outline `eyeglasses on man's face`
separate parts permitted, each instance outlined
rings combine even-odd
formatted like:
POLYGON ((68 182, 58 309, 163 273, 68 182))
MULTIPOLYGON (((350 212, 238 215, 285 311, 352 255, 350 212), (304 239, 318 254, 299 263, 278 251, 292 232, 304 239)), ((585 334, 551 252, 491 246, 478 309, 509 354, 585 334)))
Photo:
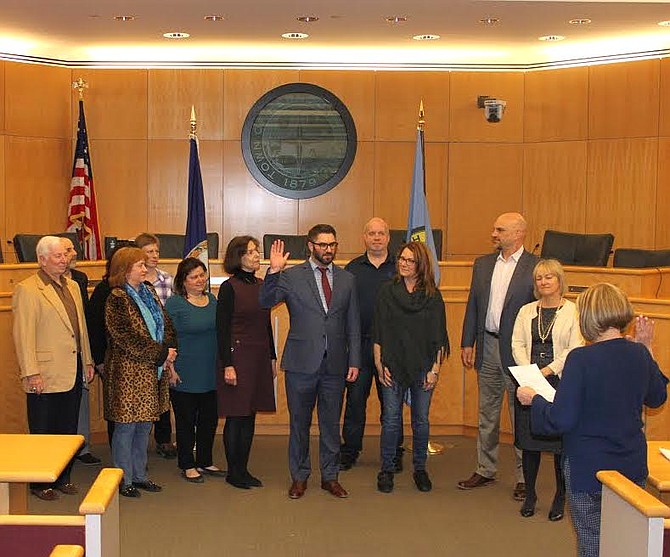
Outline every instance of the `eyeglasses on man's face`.
POLYGON ((322 250, 330 249, 333 250, 337 248, 338 246, 338 242, 324 243, 326 242, 313 242, 309 241, 313 246, 317 247, 322 250))

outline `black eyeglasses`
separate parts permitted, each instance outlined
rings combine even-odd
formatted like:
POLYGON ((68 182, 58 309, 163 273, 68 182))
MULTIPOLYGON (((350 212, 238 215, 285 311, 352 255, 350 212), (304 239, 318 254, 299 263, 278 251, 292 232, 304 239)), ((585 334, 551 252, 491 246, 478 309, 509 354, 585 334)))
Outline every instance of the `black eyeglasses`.
POLYGON ((416 260, 412 258, 407 258, 399 255, 398 260, 400 262, 408 265, 412 265, 416 264, 416 260))
POLYGON ((338 246, 338 242, 325 243, 323 242, 318 243, 310 241, 311 244, 321 249, 321 250, 325 250, 329 248, 335 250, 338 246))

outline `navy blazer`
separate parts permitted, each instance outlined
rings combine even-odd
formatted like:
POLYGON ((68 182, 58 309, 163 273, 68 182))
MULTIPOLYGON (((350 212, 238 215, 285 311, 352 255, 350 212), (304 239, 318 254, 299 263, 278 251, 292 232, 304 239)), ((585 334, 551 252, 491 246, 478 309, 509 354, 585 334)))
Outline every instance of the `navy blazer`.
POLYGON ((324 311, 313 270, 308 260, 285 271, 266 275, 259 294, 260 306, 270 308, 283 301, 287 304, 290 318, 290 326, 280 366, 288 372, 317 373, 326 352, 327 373, 346 373, 349 367, 361 367, 360 340, 360 320, 354 275, 333 264, 333 282, 331 302, 328 313, 324 311))
MULTIPOLYGON (((492 277, 495 265, 499 252, 496 252, 477 258, 474 263, 471 283, 463 325, 461 347, 471 347, 476 346, 475 368, 480 370, 483 359, 483 343, 485 331, 486 314, 488 309, 492 277)), ((500 320, 499 333, 500 337, 499 342, 501 362, 507 372, 507 367, 515 365, 511 347, 513 329, 517 314, 523 305, 535 300, 533 288, 534 280, 532 272, 540 258, 524 250, 517 264, 508 288, 500 320)))

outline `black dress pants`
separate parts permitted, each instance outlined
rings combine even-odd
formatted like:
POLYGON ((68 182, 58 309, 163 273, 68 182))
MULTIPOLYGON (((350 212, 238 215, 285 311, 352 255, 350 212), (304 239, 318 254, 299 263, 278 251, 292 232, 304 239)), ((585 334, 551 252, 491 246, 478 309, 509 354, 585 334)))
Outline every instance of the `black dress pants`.
MULTIPOLYGON (((32 393, 27 394, 27 414, 30 434, 77 434, 77 428, 83 378, 83 369, 81 360, 78 356, 76 378, 72 389, 64 392, 36 394, 32 393)), ((74 460, 74 456, 53 484, 31 483, 31 489, 45 489, 69 483, 74 460)))
POLYGON ((215 390, 202 393, 193 393, 170 389, 171 401, 175 416, 175 422, 178 462, 178 467, 183 470, 197 467, 204 468, 213 465, 212 450, 218 421, 217 404, 217 396, 215 390), (192 451, 195 444, 195 459, 192 451))

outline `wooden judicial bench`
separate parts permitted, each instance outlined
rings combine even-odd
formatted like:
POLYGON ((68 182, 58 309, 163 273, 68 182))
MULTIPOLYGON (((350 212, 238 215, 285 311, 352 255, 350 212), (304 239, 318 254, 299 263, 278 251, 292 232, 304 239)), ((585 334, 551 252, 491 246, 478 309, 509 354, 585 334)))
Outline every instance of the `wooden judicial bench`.
POLYGON ((114 468, 105 468, 99 474, 79 507, 79 515, 46 515, 0 514, 0 555, 15 557, 73 557, 85 555, 89 557, 120 557, 119 502, 118 488, 123 476, 122 470, 114 468))
MULTIPOLYGON (((448 330, 452 348, 451 357, 443 366, 440 382, 433 398, 431 409, 431 434, 436 435, 477 435, 477 381, 475 371, 464 369, 460 360, 459 347, 462 325, 472 271, 472 261, 441 261, 440 266, 441 275, 440 288, 446 306, 448 330)), ((656 323, 654 354, 662 369, 670 371, 670 268, 640 269, 565 267, 568 284, 574 291, 602 281, 614 283, 628 294, 636 310, 653 318, 656 323)), ((27 428, 25 417, 25 395, 21 390, 17 376, 18 368, 13 351, 11 301, 13 287, 19 281, 36 272, 36 264, 0 264, 0 353, 7 355, 0 373, 0 432, 25 432, 27 428)), ((288 414, 283 380, 280 374, 278 385, 277 413, 258 415, 257 433, 286 435, 288 431, 288 414)), ((91 386, 91 429, 94 443, 106 441, 106 426, 102 413, 101 387, 97 378, 91 386)), ((665 439, 670 428, 670 404, 659 409, 645 411, 646 431, 648 439, 665 439)), ((281 356, 289 325, 287 310, 283 304, 272 310, 272 322, 278 342, 278 355, 281 356)), ((369 401, 366 434, 375 435, 379 433, 379 408, 377 397, 372 396, 369 401)), ((86 272, 92 282, 99 280, 104 272, 104 261, 89 262, 78 262, 78 269, 86 272)), ((503 411, 501 435, 504 442, 512 442, 512 434, 507 412, 503 411)), ((214 260, 210 262, 211 276, 225 276, 221 260, 214 260)), ((160 267, 174 273, 179 260, 163 260, 160 267)), ((268 266, 266 260, 258 274, 263 277, 268 266)), ((577 292, 571 292, 567 296, 574 300, 577 292)), ((343 266, 347 261, 337 261, 343 266)))

